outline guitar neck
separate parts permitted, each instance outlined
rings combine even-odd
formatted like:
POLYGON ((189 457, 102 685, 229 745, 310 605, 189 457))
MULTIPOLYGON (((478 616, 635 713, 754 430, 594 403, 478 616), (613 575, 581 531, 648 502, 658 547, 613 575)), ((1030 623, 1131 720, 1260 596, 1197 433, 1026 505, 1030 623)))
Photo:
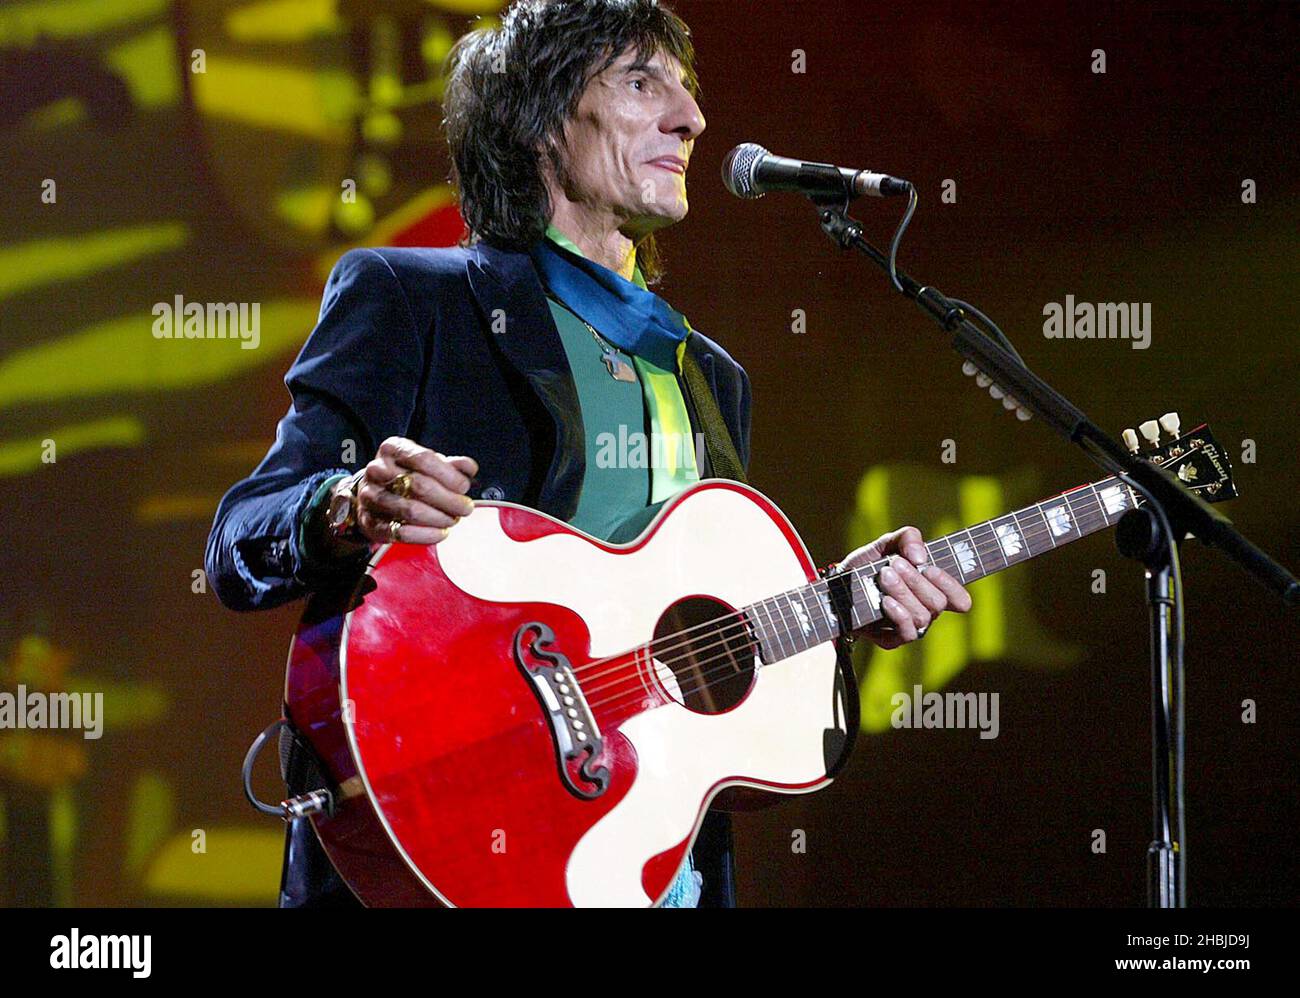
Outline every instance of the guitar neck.
MULTIPOLYGON (((964 585, 1113 525, 1137 502, 1131 489, 1113 476, 1090 484, 1080 486, 1040 502, 927 542, 928 558, 964 585)), ((882 559, 828 580, 820 580, 760 601, 744 609, 755 631, 762 662, 771 664, 841 635, 840 617, 850 620, 853 631, 884 617, 876 578, 890 559, 882 559)))

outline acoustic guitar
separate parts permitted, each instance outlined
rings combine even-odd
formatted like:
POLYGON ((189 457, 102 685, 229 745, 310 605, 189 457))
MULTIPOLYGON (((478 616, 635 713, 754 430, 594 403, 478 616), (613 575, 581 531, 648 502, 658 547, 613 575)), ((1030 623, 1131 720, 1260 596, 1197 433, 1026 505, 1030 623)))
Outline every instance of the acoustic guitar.
MULTIPOLYGON (((311 819, 321 842, 352 891, 367 905, 524 906, 652 906, 664 898, 709 806, 735 810, 772 795, 810 793, 828 785, 849 756, 858 724, 855 676, 841 635, 883 618, 876 580, 885 562, 822 577, 792 524, 771 500, 746 485, 712 478, 670 499, 633 541, 607 544, 541 512, 510 502, 481 501, 437 546, 391 544, 376 549, 359 584, 346 593, 314 595, 291 646, 286 687, 286 715, 315 752, 329 782, 311 819)), ((1114 525, 1140 498, 1118 478, 1106 478, 928 542, 928 558, 965 584, 1114 525)), ((1228 461, 1204 425, 1182 435, 1171 413, 1163 445, 1155 421, 1143 425, 1151 459, 1166 466, 1191 490, 1212 502, 1236 496, 1228 461)))

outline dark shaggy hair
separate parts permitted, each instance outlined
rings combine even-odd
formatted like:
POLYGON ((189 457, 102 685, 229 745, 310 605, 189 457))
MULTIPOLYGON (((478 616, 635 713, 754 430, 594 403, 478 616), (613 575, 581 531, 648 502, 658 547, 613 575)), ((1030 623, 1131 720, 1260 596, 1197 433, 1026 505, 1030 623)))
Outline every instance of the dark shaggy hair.
MULTIPOLYGON (((448 56, 444 108, 446 133, 452 159, 452 181, 459 191, 461 211, 470 230, 466 243, 481 239, 519 250, 543 238, 553 209, 542 176, 542 163, 549 164, 561 185, 568 180, 563 151, 563 125, 574 113, 587 84, 630 48, 646 60, 663 51, 682 64, 687 89, 696 97, 700 95, 689 28, 678 16, 655 0, 516 0, 497 29, 477 29, 461 37, 448 56)), ((652 234, 637 244, 637 262, 647 283, 657 283, 663 269, 652 234)))

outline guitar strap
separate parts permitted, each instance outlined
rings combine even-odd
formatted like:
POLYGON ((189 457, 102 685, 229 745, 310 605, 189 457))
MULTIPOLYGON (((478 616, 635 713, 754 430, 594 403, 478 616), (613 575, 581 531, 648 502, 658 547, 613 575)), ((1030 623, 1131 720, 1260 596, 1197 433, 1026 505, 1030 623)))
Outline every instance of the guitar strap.
MULTIPOLYGON (((689 398, 702 429, 711 469, 711 477, 728 479, 748 484, 744 468, 710 386, 690 348, 683 351, 682 372, 689 398)), ((695 853, 704 874, 704 884, 699 903, 701 908, 735 908, 736 900, 732 837, 730 817, 727 813, 710 808, 706 813, 696 842, 695 853)))
POLYGON ((712 477, 724 478, 748 484, 742 463, 708 382, 692 352, 688 349, 683 351, 682 370, 690 398, 702 428, 712 470, 712 477))

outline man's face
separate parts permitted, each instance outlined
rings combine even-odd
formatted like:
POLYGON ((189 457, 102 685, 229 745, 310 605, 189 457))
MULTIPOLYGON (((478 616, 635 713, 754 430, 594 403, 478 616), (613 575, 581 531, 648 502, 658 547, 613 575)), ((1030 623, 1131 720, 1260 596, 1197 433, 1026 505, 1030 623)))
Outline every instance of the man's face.
POLYGON ((706 124, 697 103, 683 84, 683 69, 677 60, 661 52, 643 61, 630 49, 589 83, 572 118, 566 124, 567 148, 560 153, 566 157, 569 177, 564 193, 570 200, 615 217, 621 231, 633 239, 683 219, 688 211, 685 177, 695 139, 703 132, 706 124))

